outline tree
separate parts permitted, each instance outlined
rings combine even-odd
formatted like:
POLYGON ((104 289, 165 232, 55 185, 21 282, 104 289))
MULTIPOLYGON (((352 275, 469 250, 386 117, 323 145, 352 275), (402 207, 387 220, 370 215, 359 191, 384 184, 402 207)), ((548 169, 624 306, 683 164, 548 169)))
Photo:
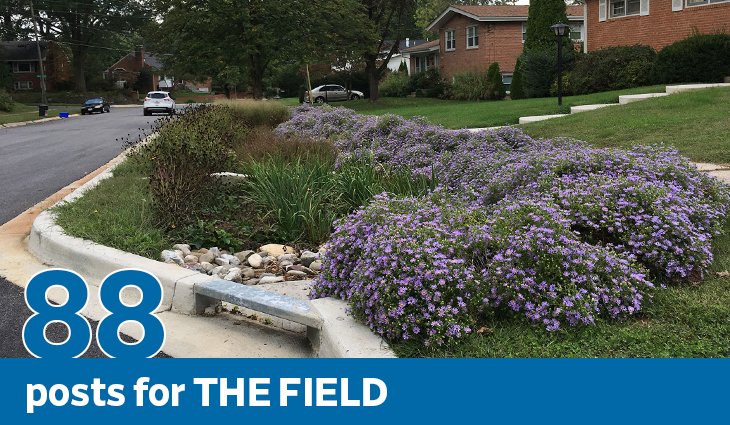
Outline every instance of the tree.
POLYGON ((495 100, 502 100, 506 95, 506 88, 502 80, 502 77, 498 62, 493 62, 489 67, 487 71, 487 83, 489 88, 488 99, 495 100))
POLYGON ((343 40, 364 26, 355 20, 357 4, 352 0, 260 0, 256 1, 240 0, 155 0, 155 7, 163 21, 149 32, 156 41, 158 50, 171 54, 164 63, 177 73, 189 73, 200 77, 217 76, 235 67, 248 74, 255 100, 263 98, 263 81, 267 71, 272 64, 293 60, 309 62, 326 57, 339 47, 347 45, 343 40))
MULTIPOLYGON (((529 6, 526 33, 526 37, 523 49, 526 51, 533 49, 539 49, 548 48, 556 44, 556 36, 551 26, 561 22, 567 25, 568 21, 566 11, 566 5, 564 0, 531 0, 529 6)), ((569 33, 568 27, 563 38, 564 48, 572 49, 572 43, 569 33)))
POLYGON ((43 38, 55 38, 70 47, 73 63, 75 88, 75 92, 86 92, 86 72, 87 58, 89 51, 95 47, 104 48, 105 40, 118 40, 119 33, 131 33, 139 28, 149 20, 150 14, 145 2, 121 0, 76 0, 72 2, 61 2, 54 0, 38 0, 33 4, 38 11, 39 23, 42 27, 41 31, 43 38))

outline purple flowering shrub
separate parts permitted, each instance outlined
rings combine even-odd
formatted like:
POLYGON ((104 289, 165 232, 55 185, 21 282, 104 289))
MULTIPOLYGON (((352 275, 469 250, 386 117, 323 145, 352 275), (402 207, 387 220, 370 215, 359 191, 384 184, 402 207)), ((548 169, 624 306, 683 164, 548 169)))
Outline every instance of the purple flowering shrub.
POLYGON ((399 199, 384 196, 337 223, 322 275, 315 281, 312 297, 335 296, 349 301, 354 314, 387 338, 422 337, 431 344, 468 333, 483 308, 510 309, 553 331, 563 324, 590 324, 599 313, 618 319, 637 312, 654 281, 659 285, 672 280, 700 279, 712 261, 711 239, 721 232, 730 199, 728 186, 701 172, 670 147, 638 147, 628 150, 594 148, 581 141, 564 138, 535 140, 513 128, 473 133, 466 130, 448 130, 421 119, 408 120, 394 115, 379 117, 358 115, 342 108, 299 108, 292 119, 276 131, 331 138, 341 152, 337 160, 372 159, 385 170, 404 170, 437 180, 441 188, 428 197, 399 199))

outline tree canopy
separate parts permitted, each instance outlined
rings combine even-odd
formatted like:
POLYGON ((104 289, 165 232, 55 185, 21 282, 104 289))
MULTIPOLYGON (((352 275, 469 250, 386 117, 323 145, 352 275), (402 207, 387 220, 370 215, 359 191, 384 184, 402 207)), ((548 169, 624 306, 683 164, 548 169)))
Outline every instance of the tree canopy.
MULTIPOLYGON (((524 50, 547 48, 556 45, 556 36, 551 26, 561 22, 568 25, 566 10, 566 5, 564 0, 531 0, 529 7, 526 35, 524 46, 524 50)), ((572 42, 569 36, 569 28, 568 28, 562 40, 568 49, 572 42)))

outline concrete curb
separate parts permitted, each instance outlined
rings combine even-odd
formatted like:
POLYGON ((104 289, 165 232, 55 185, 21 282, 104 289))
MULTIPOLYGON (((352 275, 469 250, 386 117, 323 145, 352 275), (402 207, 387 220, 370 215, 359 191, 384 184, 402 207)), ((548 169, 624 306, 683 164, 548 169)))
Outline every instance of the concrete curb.
MULTIPOLYGON (((0 129, 5 128, 11 128, 33 124, 37 124, 47 122, 55 121, 64 119, 68 118, 52 117, 50 118, 45 118, 34 120, 19 122, 8 123, 0 125, 0 129)), ((69 118, 80 116, 80 114, 69 114, 69 118)))
MULTIPOLYGON (((117 270, 131 268, 146 270, 156 276, 163 285, 163 301, 156 312, 170 311, 177 314, 192 315, 196 314, 196 285, 218 279, 213 277, 132 254, 85 240, 66 235, 61 227, 56 224, 54 214, 46 209, 34 220, 28 242, 28 250, 44 262, 70 269, 83 275, 91 285, 101 281, 109 274, 117 270)), ((313 308, 321 314, 323 321, 322 329, 309 337, 313 342, 313 347, 320 357, 395 357, 387 345, 365 325, 358 323, 344 313, 347 304, 342 300, 327 299, 310 301, 313 308)), ((64 198, 59 202, 70 202, 78 198, 101 181, 112 176, 112 171, 118 162, 64 198)), ((121 295, 125 303, 135 304, 139 299, 139 291, 130 291, 121 295)))

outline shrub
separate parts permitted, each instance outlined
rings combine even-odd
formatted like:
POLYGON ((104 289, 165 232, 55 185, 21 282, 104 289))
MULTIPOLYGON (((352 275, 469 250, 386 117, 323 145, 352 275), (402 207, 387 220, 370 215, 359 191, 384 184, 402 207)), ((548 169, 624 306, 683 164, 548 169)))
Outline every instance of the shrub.
POLYGON ((15 103, 10 97, 8 93, 4 90, 0 88, 0 111, 5 112, 12 112, 15 108, 15 103))
POLYGON ((488 99, 493 100, 502 100, 506 95, 506 89, 502 81, 502 77, 498 63, 494 61, 490 66, 487 71, 487 79, 489 83, 489 95, 488 99))
POLYGON ((510 98, 515 100, 527 98, 527 94, 525 85, 524 80, 524 66, 521 57, 518 57, 515 67, 512 80, 510 87, 510 98))
POLYGON ((692 35, 685 39, 664 47, 657 55, 652 71, 655 81, 661 84, 690 82, 707 83, 722 82, 724 77, 730 75, 730 35, 725 33, 703 34, 693 31, 692 35))
POLYGON ((475 71, 469 71, 453 75, 452 94, 452 98, 459 100, 483 100, 488 98, 489 94, 489 81, 486 73, 475 71))
POLYGON ((409 81, 408 92, 416 92, 416 97, 431 97, 433 98, 442 97, 447 88, 447 84, 440 76, 437 70, 431 68, 424 72, 416 73, 410 76, 409 81))
POLYGON ((638 44, 633 46, 606 47, 586 54, 577 55, 572 65, 572 69, 563 80, 568 89, 563 93, 578 94, 586 94, 644 86, 652 84, 651 69, 657 53, 650 47, 638 44))
POLYGON ((406 97, 409 93, 409 85, 410 79, 407 73, 396 72, 389 75, 385 79, 379 86, 379 92, 381 96, 388 97, 406 97))
MULTIPOLYGON (((550 90, 557 76, 557 47, 553 47, 539 50, 534 49, 526 52, 521 55, 523 76, 527 94, 530 97, 546 97, 550 96, 550 90)), ((569 69, 573 58, 576 53, 572 50, 568 49, 563 49, 562 63, 565 71, 569 69)))
POLYGON ((246 127, 266 126, 272 128, 289 119, 289 108, 279 102, 271 101, 239 100, 220 100, 215 103, 227 106, 232 118, 237 121, 236 125, 242 125, 246 127))

